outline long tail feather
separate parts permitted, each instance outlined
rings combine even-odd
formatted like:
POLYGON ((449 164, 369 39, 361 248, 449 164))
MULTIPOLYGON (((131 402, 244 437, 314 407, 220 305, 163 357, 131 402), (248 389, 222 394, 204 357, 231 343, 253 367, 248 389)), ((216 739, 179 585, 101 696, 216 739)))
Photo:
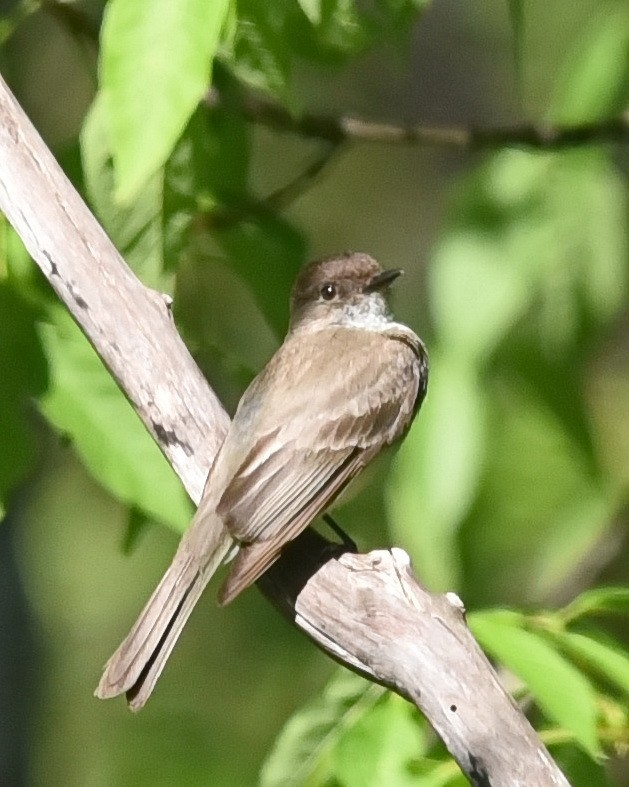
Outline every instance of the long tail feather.
POLYGON ((225 606, 235 599, 242 591, 254 583, 279 557, 281 550, 281 543, 277 545, 275 549, 271 549, 268 543, 264 542, 241 545, 230 572, 219 591, 218 596, 218 602, 220 606, 225 606))
POLYGON ((127 636, 107 663, 95 694, 98 698, 105 699, 126 693, 130 708, 137 711, 146 703, 187 620, 208 582, 230 549, 233 540, 221 526, 216 526, 212 543, 204 543, 202 558, 190 542, 196 537, 194 531, 185 535, 171 564, 127 636))

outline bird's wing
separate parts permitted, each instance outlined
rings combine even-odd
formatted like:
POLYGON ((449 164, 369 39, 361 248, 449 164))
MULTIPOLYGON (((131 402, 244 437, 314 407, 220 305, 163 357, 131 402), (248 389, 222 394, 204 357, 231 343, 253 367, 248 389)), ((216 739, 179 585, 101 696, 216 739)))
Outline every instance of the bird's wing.
POLYGON ((228 603, 261 576, 279 556, 284 546, 293 539, 313 521, 319 513, 327 508, 344 488, 378 450, 365 451, 360 449, 355 449, 346 455, 344 461, 339 462, 337 457, 328 464, 327 472, 321 472, 321 478, 317 484, 312 484, 312 490, 301 498, 292 500, 290 505, 280 511, 281 521, 280 528, 267 529, 266 537, 242 543, 230 573, 219 593, 219 603, 223 605, 228 603))
POLYGON ((256 425, 257 438, 222 494, 216 511, 232 535, 244 543, 221 597, 225 603, 258 578, 277 557, 285 543, 293 539, 320 513, 328 507, 349 482, 383 446, 399 438, 413 418, 419 391, 418 357, 412 348, 401 342, 396 342, 382 352, 382 337, 361 331, 359 339, 365 346, 347 348, 347 336, 338 330, 330 333, 329 342, 314 342, 301 349, 303 357, 299 375, 293 381, 282 379, 282 356, 278 353, 278 365, 273 374, 282 381, 282 396, 256 425), (334 359, 333 384, 326 374, 330 374, 330 358, 334 359), (282 398, 289 402, 290 414, 282 406, 282 398), (316 372, 308 375, 304 363, 316 372))

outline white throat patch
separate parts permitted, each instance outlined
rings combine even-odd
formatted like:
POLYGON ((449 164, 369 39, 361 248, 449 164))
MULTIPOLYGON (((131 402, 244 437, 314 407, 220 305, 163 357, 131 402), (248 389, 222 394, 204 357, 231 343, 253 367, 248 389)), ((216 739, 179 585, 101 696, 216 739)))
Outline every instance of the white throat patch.
POLYGON ((343 319, 342 324, 348 327, 359 328, 369 330, 378 331, 390 326, 393 320, 387 302, 381 293, 374 292, 362 298, 356 303, 347 304, 343 311, 343 319))

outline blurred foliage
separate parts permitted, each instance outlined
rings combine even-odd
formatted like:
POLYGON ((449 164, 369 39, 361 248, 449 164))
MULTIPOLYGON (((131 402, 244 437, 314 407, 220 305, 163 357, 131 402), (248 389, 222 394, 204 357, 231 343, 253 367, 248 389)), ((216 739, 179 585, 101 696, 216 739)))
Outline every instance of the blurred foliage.
POLYGON ((137 510, 183 531, 192 513, 190 502, 158 447, 149 437, 128 402, 120 394, 118 387, 69 315, 60 305, 49 310, 50 322, 40 326, 42 343, 49 363, 49 386, 40 401, 41 410, 48 420, 60 433, 69 437, 87 469, 122 502, 137 510))
MULTIPOLYGON (((427 401, 388 473, 381 471, 339 515, 348 531, 366 533, 362 547, 381 544, 384 521, 431 590, 457 589, 471 612, 468 620, 479 642, 509 675, 517 697, 574 786, 626 783, 629 741, 628 612, 629 374, 627 144, 582 143, 570 149, 505 146, 484 152, 320 142, 245 119, 247 99, 256 90, 297 117, 303 110, 350 116, 358 109, 380 120, 445 117, 454 126, 535 122, 548 125, 602 123, 626 111, 629 101, 629 11, 622 1, 476 3, 472 9, 446 0, 281 0, 271 3, 240 0, 23 2, 0 7, 0 68, 131 267, 146 284, 175 294, 175 318, 196 358, 229 410, 285 332, 290 284, 307 257, 359 247, 408 272, 395 311, 426 338, 432 374, 427 401), (307 174, 318 160, 329 165, 315 178, 307 174)), ((345 672, 331 675, 329 664, 251 593, 226 613, 207 606, 193 618, 156 695, 139 719, 130 720, 118 704, 97 704, 89 697, 102 663, 136 613, 173 550, 174 536, 145 524, 154 520, 180 532, 191 508, 176 478, 94 353, 31 264, 14 232, 0 216, 0 512, 10 507, 22 522, 16 550, 42 645, 37 708, 31 731, 31 774, 36 784, 222 784, 457 785, 464 779, 424 720, 404 701, 345 672)))

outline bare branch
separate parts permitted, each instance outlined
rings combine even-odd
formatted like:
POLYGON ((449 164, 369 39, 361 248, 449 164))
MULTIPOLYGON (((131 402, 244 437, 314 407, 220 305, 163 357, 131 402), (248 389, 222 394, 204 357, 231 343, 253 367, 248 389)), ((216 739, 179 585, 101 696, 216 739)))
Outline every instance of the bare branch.
MULTIPOLYGON (((537 149, 559 149, 582 145, 609 142, 621 142, 629 140, 629 111, 610 119, 574 125, 558 126, 543 123, 523 124, 495 128, 452 126, 432 126, 420 124, 393 124, 372 122, 349 116, 339 117, 309 114, 296 118, 282 106, 271 101, 249 95, 242 99, 242 104, 230 104, 230 108, 241 113, 247 119, 278 131, 290 132, 304 137, 320 139, 336 144, 351 141, 358 141, 375 143, 431 146, 448 149, 473 151, 506 147, 521 147, 537 149)), ((213 89, 206 100, 212 105, 218 106, 222 103, 219 93, 213 89)))
POLYGON ((130 270, 85 204, 72 186, 0 77, 0 207, 19 234, 29 252, 99 354, 180 477, 192 498, 198 502, 211 461, 227 430, 229 418, 197 367, 174 326, 170 310, 170 298, 145 287, 130 270))
MULTIPOLYGON (((529 724, 503 690, 496 675, 467 630, 458 600, 451 596, 435 596, 423 590, 411 574, 407 558, 398 550, 361 555, 345 554, 329 561, 331 547, 314 533, 307 532, 289 548, 263 583, 265 592, 320 646, 344 663, 416 702, 439 732, 473 785, 568 785, 529 724)), ((21 236, 27 248, 107 365, 181 478, 193 498, 198 501, 205 475, 228 426, 228 417, 194 363, 174 327, 165 297, 143 286, 130 271, 73 188, 0 78, 0 206, 21 236)))
POLYGON ((473 785, 543 786, 567 784, 523 714, 516 707, 465 624, 463 604, 455 594, 437 595, 424 590, 412 573, 408 555, 400 549, 359 554, 348 553, 341 547, 335 549, 312 529, 289 547, 290 552, 258 582, 264 594, 296 625, 333 658, 371 680, 386 686, 412 701, 429 720, 473 785))

